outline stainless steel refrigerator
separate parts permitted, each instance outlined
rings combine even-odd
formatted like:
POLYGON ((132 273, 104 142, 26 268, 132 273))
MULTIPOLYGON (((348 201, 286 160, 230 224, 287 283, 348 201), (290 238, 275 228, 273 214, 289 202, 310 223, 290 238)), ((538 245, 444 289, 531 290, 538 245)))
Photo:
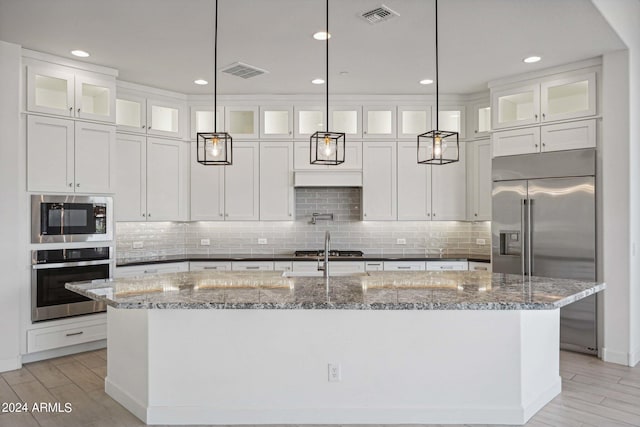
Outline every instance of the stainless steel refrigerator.
MULTIPOLYGON (((492 196, 492 259, 494 272, 596 281, 596 209, 595 196, 596 154, 595 149, 577 150, 509 156, 494 158, 492 164, 493 191, 492 196)), ((561 329, 560 334, 561 348, 593 354, 597 353, 596 295, 561 308, 561 329)))

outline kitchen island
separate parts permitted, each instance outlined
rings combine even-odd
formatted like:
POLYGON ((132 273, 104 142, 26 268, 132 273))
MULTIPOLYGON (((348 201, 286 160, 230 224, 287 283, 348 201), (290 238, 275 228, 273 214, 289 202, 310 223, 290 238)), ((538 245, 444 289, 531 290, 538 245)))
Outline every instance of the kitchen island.
POLYGON ((204 272, 160 274, 139 278, 67 284, 67 288, 108 305, 108 371, 105 386, 107 393, 148 424, 357 424, 454 423, 522 424, 560 392, 559 359, 559 308, 604 289, 605 285, 592 282, 476 272, 380 272, 330 278, 328 294, 322 277, 288 277, 276 272, 204 272))

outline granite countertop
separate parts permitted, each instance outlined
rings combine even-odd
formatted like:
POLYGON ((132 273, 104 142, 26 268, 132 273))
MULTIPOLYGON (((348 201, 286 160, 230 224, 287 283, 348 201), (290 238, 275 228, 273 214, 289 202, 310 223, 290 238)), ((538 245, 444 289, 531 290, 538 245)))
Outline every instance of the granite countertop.
POLYGON ((284 277, 281 272, 226 272, 200 271, 162 274, 133 278, 109 279, 84 282, 67 283, 66 288, 97 301, 104 301, 111 307, 123 309, 312 309, 387 310, 527 310, 556 309, 602 290, 606 285, 593 282, 482 272, 373 272, 331 277, 328 295, 323 277, 284 277))
MULTIPOLYGON (((184 255, 149 256, 137 258, 131 258, 124 260, 117 260, 117 267, 142 265, 158 263, 184 262, 187 261, 314 261, 316 257, 297 257, 292 254, 188 254, 184 255)), ((385 254, 383 255, 365 254, 361 257, 330 257, 330 261, 446 261, 462 261, 491 262, 490 255, 448 254, 437 255, 403 254, 385 254)))

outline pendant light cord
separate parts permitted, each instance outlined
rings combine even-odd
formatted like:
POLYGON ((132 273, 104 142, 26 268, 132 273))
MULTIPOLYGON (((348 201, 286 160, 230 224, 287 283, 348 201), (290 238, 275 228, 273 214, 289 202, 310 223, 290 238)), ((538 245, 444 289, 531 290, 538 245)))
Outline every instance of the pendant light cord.
POLYGON ((436 76, 436 130, 439 131, 439 88, 438 67, 439 69, 438 62, 438 0, 435 0, 435 53, 436 73, 435 78, 436 76))
POLYGON ((326 74, 326 131, 329 132, 329 98, 328 100, 329 94, 329 34, 329 0, 325 0, 326 8, 326 54, 325 60, 326 74))
POLYGON ((214 93, 214 109, 213 113, 214 129, 214 133, 217 133, 217 49, 218 27, 218 0, 215 0, 215 9, 214 32, 214 93))

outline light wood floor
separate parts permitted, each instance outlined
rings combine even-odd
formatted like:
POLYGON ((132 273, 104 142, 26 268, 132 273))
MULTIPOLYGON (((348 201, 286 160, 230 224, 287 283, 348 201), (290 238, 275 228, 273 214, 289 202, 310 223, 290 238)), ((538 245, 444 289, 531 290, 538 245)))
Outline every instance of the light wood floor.
MULTIPOLYGON (((106 349, 81 354, 28 364, 19 370, 3 373, 0 377, 0 402, 25 402, 32 406, 34 402, 68 402, 72 404, 72 412, 56 414, 46 413, 0 413, 0 427, 129 427, 145 425, 103 392, 106 371, 106 349)), ((527 426, 595 426, 599 427, 640 426, 640 365, 634 368, 605 363, 593 357, 567 352, 561 352, 561 373, 563 381, 563 392, 531 419, 527 426)))

